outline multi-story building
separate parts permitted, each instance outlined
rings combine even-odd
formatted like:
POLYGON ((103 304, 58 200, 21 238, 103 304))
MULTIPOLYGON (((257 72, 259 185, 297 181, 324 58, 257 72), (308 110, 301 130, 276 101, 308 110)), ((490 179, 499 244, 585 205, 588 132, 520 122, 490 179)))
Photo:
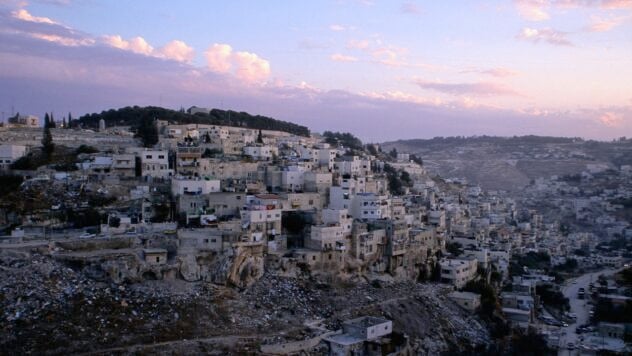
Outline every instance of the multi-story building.
POLYGON ((169 167, 169 158, 167 150, 145 150, 140 152, 141 162, 141 170, 143 176, 148 176, 156 178, 167 178, 172 176, 174 172, 169 167))
POLYGON ((241 211, 241 221, 243 229, 250 235, 249 238, 252 241, 273 241, 275 237, 281 233, 281 221, 282 203, 280 197, 274 194, 261 194, 247 197, 246 203, 241 211))
POLYGON ((451 284, 458 289, 463 288, 468 281, 475 279, 477 271, 477 265, 478 263, 476 259, 472 258, 473 259, 443 259, 440 261, 441 275, 441 282, 451 284))

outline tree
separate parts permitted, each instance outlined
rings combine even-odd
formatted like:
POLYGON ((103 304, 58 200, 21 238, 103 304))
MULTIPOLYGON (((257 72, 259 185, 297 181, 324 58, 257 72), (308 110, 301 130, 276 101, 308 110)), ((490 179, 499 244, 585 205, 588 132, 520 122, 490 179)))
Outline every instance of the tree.
POLYGON ((159 140, 158 133, 158 129, 154 120, 150 116, 146 116, 141 119, 139 126, 137 130, 136 136, 141 138, 145 147, 151 147, 156 144, 159 140))
POLYGON ((8 122, 8 123, 13 124, 17 124, 19 120, 19 115, 20 115, 18 111, 15 116, 11 117, 9 117, 8 122))
POLYGON ((411 156, 410 154, 410 159, 414 162, 420 165, 421 166, 423 166, 423 162, 422 158, 417 156, 417 155, 412 154, 411 156))
POLYGON ((404 171, 402 171, 400 177, 401 181, 407 186, 410 187, 412 187, 413 183, 411 178, 408 172, 404 171))
POLYGON ((446 245, 446 251, 455 256, 458 256, 462 254, 463 253, 462 246, 460 243, 456 242, 448 242, 446 245))
POLYGON ((52 128, 56 128, 56 124, 53 116, 53 113, 51 112, 49 120, 49 127, 52 128))
POLYGON ((62 119, 62 128, 67 128, 67 124, 66 119, 64 116, 62 119))
POLYGON ((260 128, 258 134, 257 138, 256 143, 261 144, 265 143, 263 142, 262 131, 260 128))
POLYGON ((326 143, 334 146, 341 145, 345 147, 350 149, 359 151, 363 149, 363 145, 361 140, 349 133, 343 133, 337 132, 325 131, 323 134, 326 143))
POLYGON ((98 153, 99 151, 98 149, 92 146, 86 145, 81 145, 75 150, 76 154, 80 154, 84 153, 87 154, 98 153))
POLYGON ((368 152, 372 155, 375 156, 379 155, 378 154, 377 150, 374 144, 368 144, 367 147, 368 152))
POLYGON ((71 113, 69 111, 68 116, 67 129, 70 129, 72 125, 72 121, 73 121, 71 113))
POLYGON ((54 151, 54 145, 52 135, 50 129, 51 122, 48 113, 45 114, 44 130, 42 139, 41 144, 42 142, 42 150, 48 161, 52 155, 54 151))
POLYGON ((493 287, 489 284, 483 279, 481 279, 474 281, 469 281, 462 290, 475 293, 480 294, 481 298, 481 308, 480 312, 486 316, 491 317, 493 313, 497 306, 497 296, 496 292, 493 287))
POLYGON ((397 158, 398 152, 396 148, 393 148, 389 153, 389 155, 393 158, 397 158))

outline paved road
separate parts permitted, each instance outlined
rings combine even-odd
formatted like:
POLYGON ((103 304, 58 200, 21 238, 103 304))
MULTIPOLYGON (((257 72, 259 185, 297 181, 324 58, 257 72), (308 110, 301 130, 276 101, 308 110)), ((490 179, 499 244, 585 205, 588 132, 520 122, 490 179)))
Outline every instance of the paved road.
POLYGON ((565 297, 569 298, 570 304, 570 312, 577 314, 577 320, 573 323, 569 323, 569 326, 561 329, 566 333, 560 339, 560 347, 557 355, 578 355, 578 350, 571 351, 567 349, 567 345, 572 342, 576 348, 579 344, 579 336, 575 331, 577 326, 585 324, 589 322, 589 312, 590 306, 587 302, 589 297, 589 290, 588 286, 591 282, 595 285, 599 275, 609 276, 619 271, 621 269, 606 269, 600 271, 586 274, 570 280, 566 281, 562 288, 562 292, 565 297), (584 288, 587 294, 586 299, 579 299, 578 294, 579 288, 584 288))

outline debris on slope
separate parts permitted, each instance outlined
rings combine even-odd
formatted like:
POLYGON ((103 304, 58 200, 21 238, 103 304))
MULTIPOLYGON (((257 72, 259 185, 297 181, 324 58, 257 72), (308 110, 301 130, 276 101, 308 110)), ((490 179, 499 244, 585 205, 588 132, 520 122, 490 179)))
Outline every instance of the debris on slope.
MULTIPOLYGON (((441 285, 408 282, 334 285, 308 279, 278 277, 268 272, 242 292, 207 282, 165 281, 148 281, 132 284, 115 284, 96 281, 63 263, 44 255, 12 254, 3 251, 0 255, 0 292, 1 320, 0 354, 26 354, 35 353, 56 354, 116 349, 117 353, 134 353, 159 348, 160 352, 182 352, 194 340, 200 340, 199 346, 222 341, 228 353, 252 352, 260 344, 277 343, 285 339, 295 340, 312 336, 304 323, 322 319, 322 325, 329 330, 338 330, 344 320, 363 315, 377 315, 393 320, 396 330, 409 336, 415 352, 433 354, 438 352, 467 351, 490 342, 488 333, 476 320, 447 299, 447 288, 441 285)), ((322 344, 317 350, 327 350, 322 344)))

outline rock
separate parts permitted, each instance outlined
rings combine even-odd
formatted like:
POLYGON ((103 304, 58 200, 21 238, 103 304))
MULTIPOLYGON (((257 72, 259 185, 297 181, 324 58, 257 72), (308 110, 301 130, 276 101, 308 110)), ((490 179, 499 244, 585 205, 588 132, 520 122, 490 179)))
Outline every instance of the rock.
POLYGON ((180 261, 180 266, 179 270, 181 275, 184 280, 191 282, 200 280, 200 267, 197 262, 195 256, 191 255, 188 255, 179 257, 180 261))

